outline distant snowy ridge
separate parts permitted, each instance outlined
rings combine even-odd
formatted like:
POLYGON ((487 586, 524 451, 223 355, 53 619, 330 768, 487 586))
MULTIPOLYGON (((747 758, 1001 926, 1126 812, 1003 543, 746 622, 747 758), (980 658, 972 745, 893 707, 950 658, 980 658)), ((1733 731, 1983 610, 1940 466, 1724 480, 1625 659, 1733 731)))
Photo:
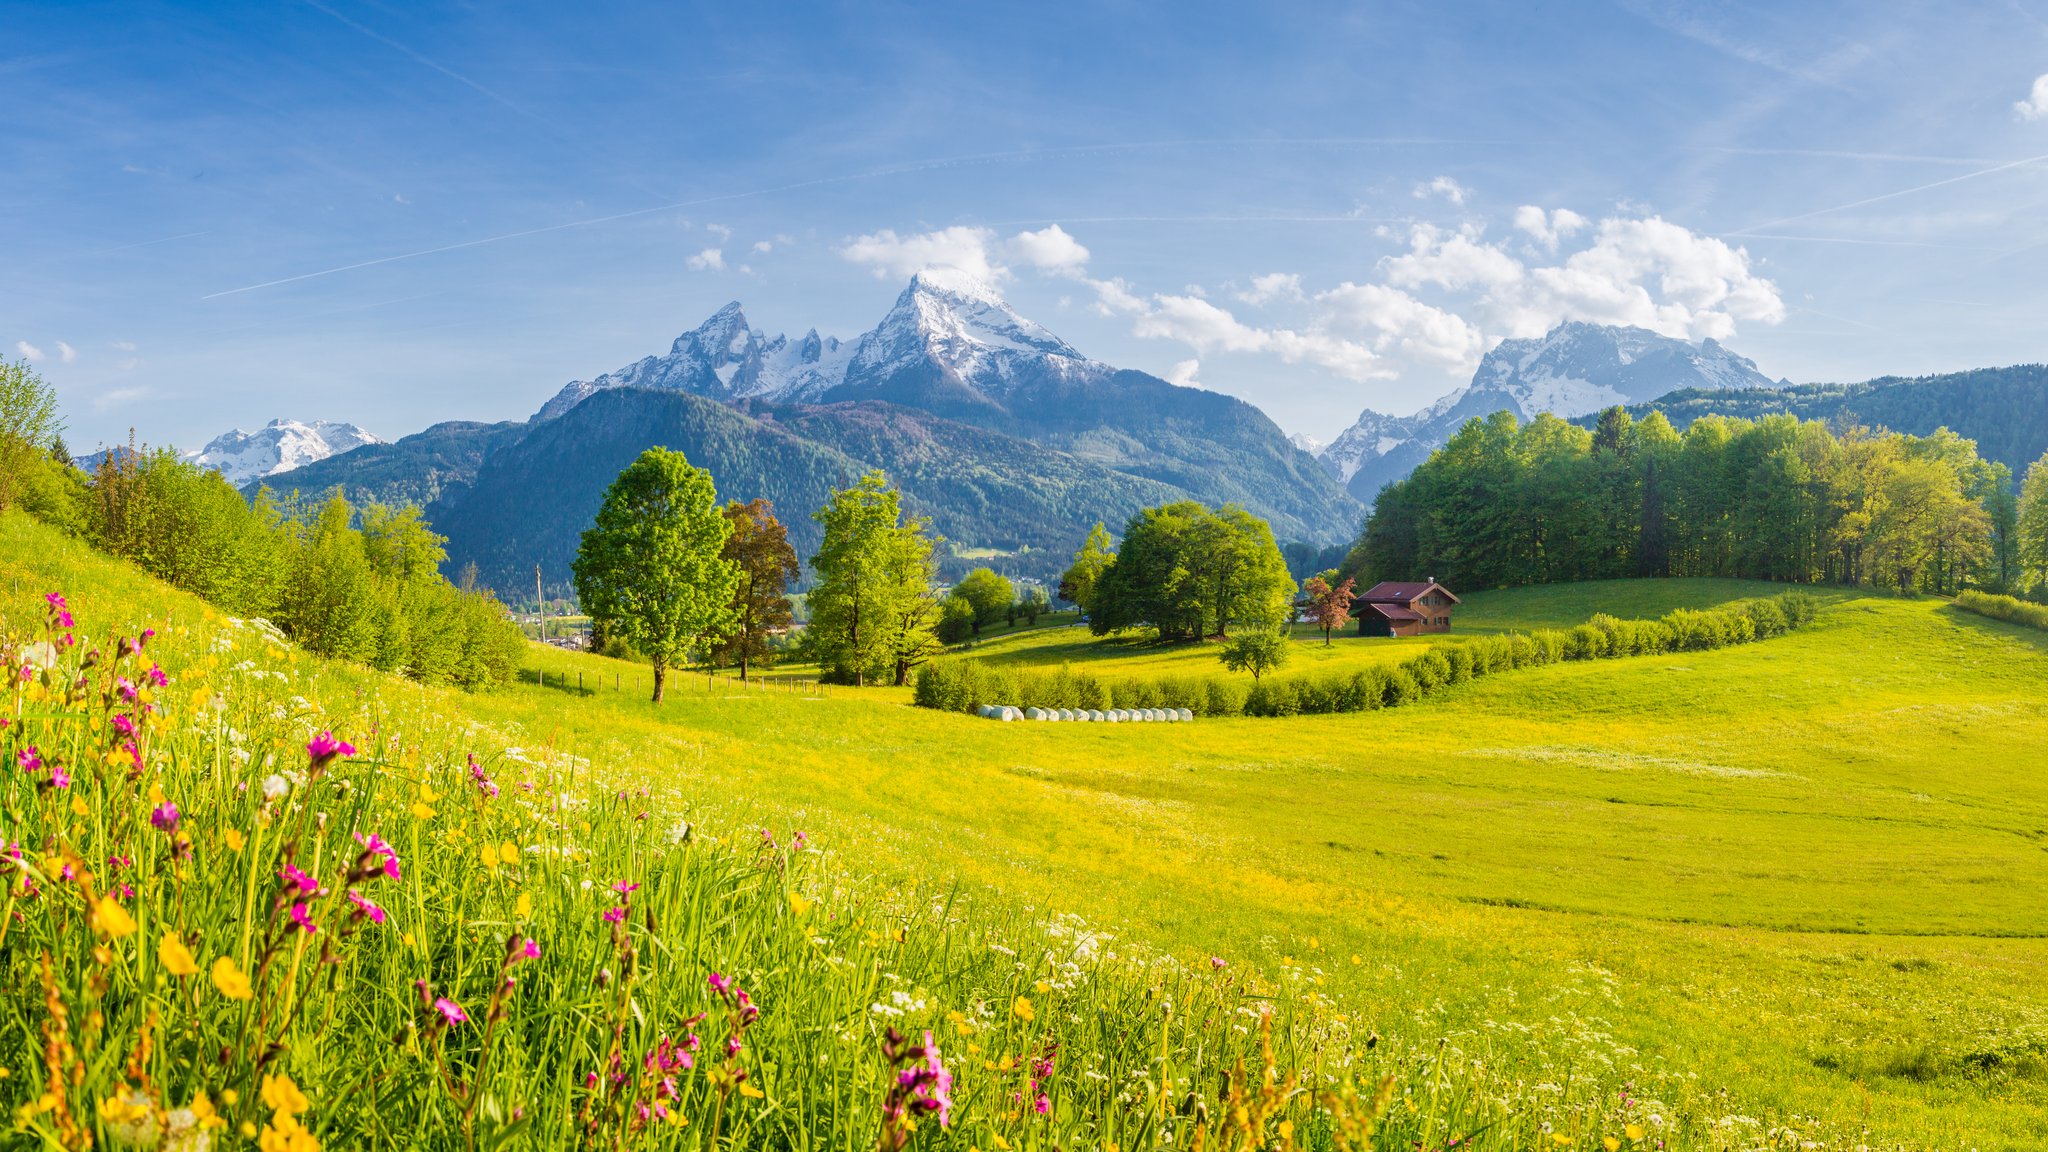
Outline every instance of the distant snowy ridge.
POLYGON ((755 399, 776 403, 803 403, 876 396, 890 391, 892 382, 906 374, 935 370, 951 385, 998 402, 1021 381, 1110 375, 1114 368, 1088 359, 1044 327, 1016 313, 989 284, 952 269, 918 272, 876 327, 849 342, 819 335, 814 328, 796 341, 752 329, 739 302, 727 304, 697 328, 678 337, 667 355, 647 358, 592 380, 570 382, 537 412, 536 421, 552 420, 596 392, 615 387, 669 388, 726 401, 755 399))
POLYGON ((1382 485, 1406 475, 1470 418, 1506 409, 1524 421, 1546 411, 1570 419, 1612 406, 1648 402, 1678 389, 1729 390, 1780 386, 1760 372, 1754 363, 1709 338, 1697 344, 1642 329, 1569 321, 1540 338, 1504 340, 1484 357, 1471 383, 1410 416, 1389 416, 1369 409, 1316 455, 1356 498, 1370 503, 1382 485))
POLYGON ((216 437, 201 450, 182 454, 185 460, 220 472, 236 488, 256 479, 301 467, 381 440, 352 423, 324 421, 304 422, 279 418, 252 433, 236 429, 216 437))

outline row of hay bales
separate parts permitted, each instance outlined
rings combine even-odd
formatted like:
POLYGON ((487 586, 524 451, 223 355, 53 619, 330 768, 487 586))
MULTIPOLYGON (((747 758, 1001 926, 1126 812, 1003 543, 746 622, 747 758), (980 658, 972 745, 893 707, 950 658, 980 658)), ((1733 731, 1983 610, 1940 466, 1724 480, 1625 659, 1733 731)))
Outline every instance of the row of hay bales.
POLYGON ((1147 708, 1106 710, 1028 707, 1021 709, 1012 706, 983 704, 976 707, 977 714, 984 718, 1003 721, 1054 721, 1123 723, 1146 722, 1189 722, 1195 718, 1194 712, 1186 708, 1147 708))

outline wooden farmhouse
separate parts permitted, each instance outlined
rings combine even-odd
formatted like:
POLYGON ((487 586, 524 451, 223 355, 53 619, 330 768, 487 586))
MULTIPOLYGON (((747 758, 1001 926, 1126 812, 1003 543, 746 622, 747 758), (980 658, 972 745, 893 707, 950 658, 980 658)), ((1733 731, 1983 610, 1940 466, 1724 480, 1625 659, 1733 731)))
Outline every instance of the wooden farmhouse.
POLYGON ((1361 636, 1399 637, 1450 631, 1452 607, 1460 602, 1458 598, 1431 577, 1423 582, 1380 582, 1354 599, 1352 613, 1359 623, 1359 632, 1361 636))

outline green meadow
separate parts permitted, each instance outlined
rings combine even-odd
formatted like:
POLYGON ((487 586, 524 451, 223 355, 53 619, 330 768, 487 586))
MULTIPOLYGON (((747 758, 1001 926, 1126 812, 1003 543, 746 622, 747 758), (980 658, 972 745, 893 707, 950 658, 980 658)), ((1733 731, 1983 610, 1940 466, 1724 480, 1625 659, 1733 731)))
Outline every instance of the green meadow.
MULTIPOLYGON (((1827 606, 1813 626, 1779 639, 1712 652, 1559 665, 1469 682, 1412 707, 1345 716, 1214 720, 1184 726, 1009 724, 907 708, 907 691, 838 689, 822 700, 690 680, 658 709, 629 692, 578 694, 533 685, 472 702, 479 714, 536 726, 595 755, 629 756, 714 796, 840 828, 880 867, 989 881, 1022 898, 1104 918, 1165 946, 1299 960, 1378 1009, 1383 1032, 1473 1034, 1509 1049, 1555 1043, 1584 1028, 1613 1037, 1645 1078, 1698 1075, 1738 1100, 1931 1147, 2041 1147, 2048 1133, 2048 635, 1959 613, 1943 601, 1818 589, 1827 606)), ((1603 582, 1469 595, 1456 620, 1459 633, 1570 626, 1599 611, 1637 618, 1782 590, 1764 582, 1697 580, 1603 582)), ((1222 672, 1212 649, 1098 640, 1052 622, 981 642, 971 656, 1121 673, 1222 672)), ((1336 641, 1299 629, 1296 666, 1403 658, 1437 639, 1336 641)), ((605 669, 604 660, 551 651, 536 657, 553 675, 605 669)))
MULTIPOLYGON (((449 717, 673 791, 707 825, 804 827, 876 886, 983 891, 1033 914, 1074 913, 1117 937, 1199 962, 1213 954, 1274 981, 1336 996, 1393 1049, 1428 1053, 1440 1043, 1535 1095, 1583 1092, 1684 1102, 1708 1122, 1686 1145, 2030 1149, 2048 1144, 2048 634, 1958 612, 1943 601, 1820 589, 1825 607, 1809 627, 1777 639, 1712 652, 1552 665, 1470 681, 1403 708, 1348 715, 1150 725, 1007 724, 909 707, 907 690, 752 686, 678 675, 663 705, 645 700, 644 668, 532 645, 527 680, 489 695, 412 688, 449 717)), ((19 619, 52 587, 132 621, 194 615, 196 604, 15 516, 0 522, 0 601, 19 619)), ((1474 594, 1457 613, 1458 634, 1569 625, 1599 611, 1638 618, 1780 590, 1754 581, 1618 581, 1474 594)), ((968 656, 1030 664, 1089 663, 1108 674, 1222 673, 1213 649, 1096 640, 1058 616, 981 641, 968 656)), ((1301 630, 1291 668, 1402 658, 1439 639, 1323 641, 1301 630)), ((328 673, 344 686, 384 679, 351 670, 328 673)))

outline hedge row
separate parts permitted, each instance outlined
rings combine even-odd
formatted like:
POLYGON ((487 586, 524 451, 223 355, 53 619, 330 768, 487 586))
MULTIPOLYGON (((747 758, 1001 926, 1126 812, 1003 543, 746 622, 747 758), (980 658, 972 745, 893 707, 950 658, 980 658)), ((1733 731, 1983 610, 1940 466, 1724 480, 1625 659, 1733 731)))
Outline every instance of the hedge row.
POLYGON ((1972 590, 1959 592, 1955 600, 1957 607, 1992 618, 2048 631, 2048 606, 2018 599, 2008 595, 1991 594, 1972 590))
POLYGON ((1199 716, 1280 716, 1364 711, 1411 702, 1449 685, 1496 672, 1568 661, 1705 650, 1777 636, 1812 620, 1817 602, 1804 592, 1789 592, 1770 598, 1735 601, 1707 610, 1678 609, 1657 620, 1624 620, 1603 614, 1571 629, 1474 638, 1431 647, 1400 664, 1265 679, 1249 684, 1221 677, 1172 676, 1149 679, 1106 679, 1065 666, 1050 671, 997 666, 970 659, 937 660, 918 669, 914 700, 921 707, 970 712, 985 704, 1048 708, 1187 708, 1199 716))

